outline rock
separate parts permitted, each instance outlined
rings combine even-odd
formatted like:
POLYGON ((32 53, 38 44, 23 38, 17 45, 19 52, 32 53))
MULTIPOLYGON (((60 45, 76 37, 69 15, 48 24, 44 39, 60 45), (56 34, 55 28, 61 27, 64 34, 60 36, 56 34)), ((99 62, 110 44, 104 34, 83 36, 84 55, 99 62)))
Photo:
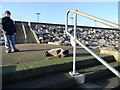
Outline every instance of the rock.
POLYGON ((55 45, 61 45, 61 43, 59 42, 48 42, 48 44, 55 45))
POLYGON ((106 42, 106 40, 104 39, 100 39, 99 42, 101 44, 105 44, 106 42))
MULTIPOLYGON (((119 32, 114 30, 103 30, 99 29, 87 28, 81 28, 77 27, 77 37, 79 41, 86 45, 94 46, 105 47, 105 48, 108 47, 114 48, 118 47, 118 41, 120 37, 119 36, 119 32)), ((68 45, 70 44, 69 40, 70 42, 70 37, 66 34, 65 27, 66 26, 47 25, 42 24, 35 27, 38 29, 38 32, 35 33, 37 33, 39 37, 43 37, 43 41, 50 42, 58 43, 62 45, 68 45)), ((73 35, 74 28, 72 27, 68 27, 68 31, 73 35)))

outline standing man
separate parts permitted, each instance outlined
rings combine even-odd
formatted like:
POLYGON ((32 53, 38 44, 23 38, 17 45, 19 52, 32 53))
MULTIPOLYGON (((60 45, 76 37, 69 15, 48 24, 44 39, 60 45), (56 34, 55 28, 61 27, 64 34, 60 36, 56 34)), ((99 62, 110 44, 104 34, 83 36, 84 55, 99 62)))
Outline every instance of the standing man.
POLYGON ((13 48, 13 52, 17 52, 20 51, 16 48, 15 44, 15 40, 14 36, 16 33, 16 31, 13 20, 10 18, 11 14, 10 11, 5 11, 5 17, 2 18, 2 27, 4 32, 4 36, 5 42, 6 53, 10 53, 12 50, 13 48), (12 45, 12 49, 11 47, 12 45))

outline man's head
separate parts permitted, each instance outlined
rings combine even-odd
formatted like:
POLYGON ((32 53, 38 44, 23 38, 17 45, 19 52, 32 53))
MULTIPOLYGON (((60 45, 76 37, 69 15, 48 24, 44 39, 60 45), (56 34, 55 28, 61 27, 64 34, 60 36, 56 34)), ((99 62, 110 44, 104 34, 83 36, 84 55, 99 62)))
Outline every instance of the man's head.
POLYGON ((11 14, 10 11, 6 10, 8 11, 5 11, 5 15, 6 17, 10 17, 11 14))

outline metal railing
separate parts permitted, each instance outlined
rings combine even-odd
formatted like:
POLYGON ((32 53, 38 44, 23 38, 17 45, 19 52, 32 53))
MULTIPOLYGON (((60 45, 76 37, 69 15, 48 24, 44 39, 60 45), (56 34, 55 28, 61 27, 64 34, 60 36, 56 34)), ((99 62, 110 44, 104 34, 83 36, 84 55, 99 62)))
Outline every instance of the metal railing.
POLYGON ((68 34, 70 36, 70 40, 73 47, 73 69, 72 74, 73 76, 78 74, 76 71, 76 43, 77 43, 81 46, 86 50, 99 61, 111 71, 118 77, 120 78, 120 74, 119 71, 114 68, 104 60, 92 51, 78 40, 77 40, 76 36, 76 32, 77 20, 77 14, 81 16, 84 16, 93 20, 95 20, 101 23, 105 24, 109 26, 111 26, 115 28, 118 28, 118 25, 110 22, 96 17, 86 14, 81 13, 76 10, 68 10, 66 13, 66 21, 65 19, 66 23, 66 27, 65 25, 66 29, 67 36, 68 34), (70 12, 74 13, 74 36, 71 35, 68 31, 68 16, 70 12))

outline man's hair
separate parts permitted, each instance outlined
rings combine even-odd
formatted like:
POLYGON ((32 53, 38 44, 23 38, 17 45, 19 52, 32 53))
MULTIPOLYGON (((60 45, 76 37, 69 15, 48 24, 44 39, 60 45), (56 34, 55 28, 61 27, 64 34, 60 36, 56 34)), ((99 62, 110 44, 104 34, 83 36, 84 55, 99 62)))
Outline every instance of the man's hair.
POLYGON ((10 11, 6 10, 8 11, 5 11, 5 14, 7 14, 11 15, 10 11))

